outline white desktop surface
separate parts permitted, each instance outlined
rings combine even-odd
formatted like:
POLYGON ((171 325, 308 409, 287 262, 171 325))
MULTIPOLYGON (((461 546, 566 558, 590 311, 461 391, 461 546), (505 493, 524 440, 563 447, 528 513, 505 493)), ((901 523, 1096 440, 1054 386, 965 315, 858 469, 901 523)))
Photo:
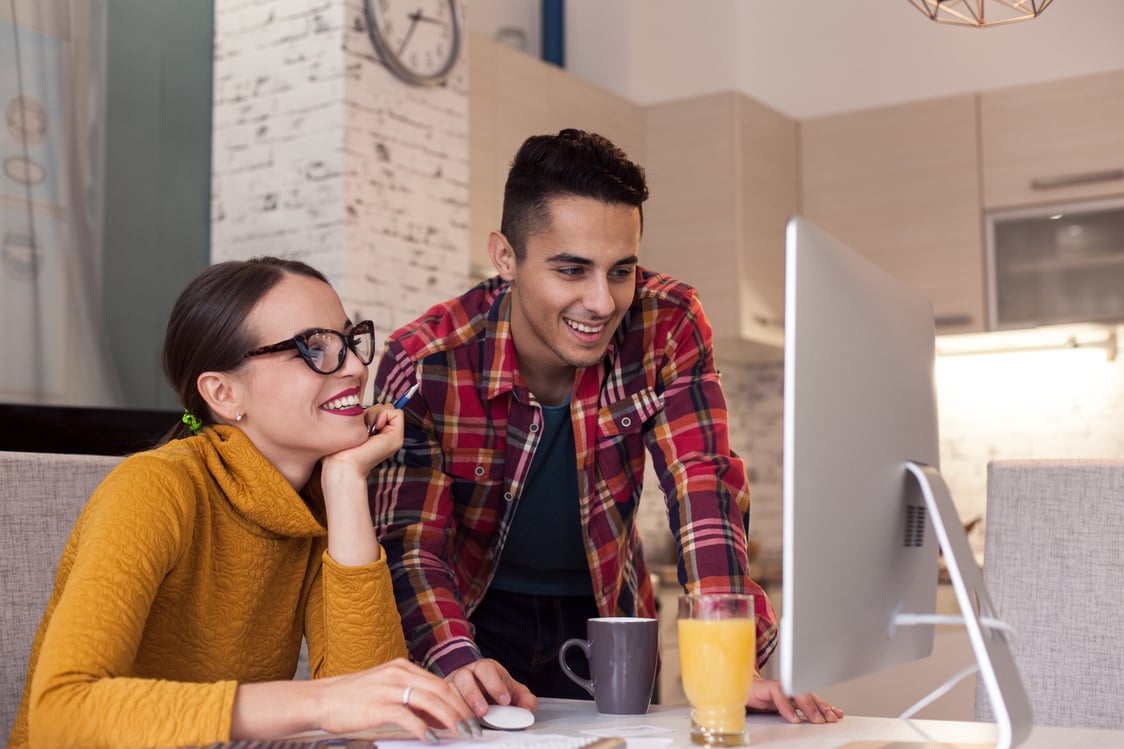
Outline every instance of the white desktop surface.
MULTIPOLYGON (((962 747, 995 747, 996 730, 994 724, 961 721, 917 720, 903 721, 896 718, 849 716, 834 724, 788 724, 775 714, 754 714, 746 717, 751 749, 841 749, 909 749, 927 744, 927 749, 958 749, 962 747)), ((482 749, 486 747, 529 749, 562 737, 624 737, 628 749, 699 749, 689 741, 689 708, 653 706, 646 715, 620 716, 599 714, 592 701, 576 700, 542 699, 533 726, 521 731, 486 730, 482 740, 462 739, 442 730, 438 746, 447 749, 482 749)), ((1035 727, 1027 740, 1017 749, 1121 749, 1124 745, 1124 730, 1051 727, 1035 727)), ((379 749, 434 749, 432 745, 414 739, 395 726, 346 735, 375 741, 379 749)), ((332 735, 316 731, 298 735, 302 740, 327 738, 332 735)))
MULTIPOLYGON (((872 741, 974 743, 994 745, 995 729, 993 724, 966 722, 923 720, 902 721, 895 718, 874 718, 849 715, 836 724, 787 724, 779 716, 754 714, 747 717, 751 747, 781 747, 793 749, 835 749, 851 742, 872 741)), ((629 747, 640 746, 692 747, 689 738, 689 708, 652 706, 648 714, 641 716, 615 716, 598 714, 592 702, 587 701, 543 699, 536 713, 536 724, 521 735, 530 741, 535 733, 577 735, 591 730, 600 735, 611 735, 614 728, 629 741, 629 747)), ((1124 730, 1087 729, 1054 727, 1035 727, 1030 737, 1020 745, 1020 749, 1081 749, 1104 748, 1121 749, 1124 745, 1124 730)))

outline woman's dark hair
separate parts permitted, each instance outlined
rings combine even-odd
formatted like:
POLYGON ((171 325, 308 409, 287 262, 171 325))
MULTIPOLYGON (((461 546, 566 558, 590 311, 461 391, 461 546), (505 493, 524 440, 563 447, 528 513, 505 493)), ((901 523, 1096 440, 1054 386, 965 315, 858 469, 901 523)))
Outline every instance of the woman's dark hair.
MULTIPOLYGON (((324 275, 301 261, 271 257, 260 257, 248 260, 221 262, 206 268, 183 291, 173 306, 166 329, 162 358, 165 377, 177 394, 183 407, 204 425, 214 424, 214 418, 197 388, 197 378, 205 371, 231 371, 242 365, 245 353, 256 345, 245 322, 257 302, 288 274, 302 275, 328 283, 324 275)), ((165 436, 163 441, 190 436, 192 430, 185 424, 179 423, 165 436)))
POLYGON ((649 197, 644 170, 629 159, 623 151, 603 136, 575 129, 564 129, 556 135, 538 135, 528 138, 521 146, 512 163, 505 186, 501 230, 513 248, 517 261, 523 260, 527 236, 548 230, 550 225, 549 201, 564 196, 595 199, 608 204, 624 204, 640 208, 641 229, 643 225, 642 203, 649 197))

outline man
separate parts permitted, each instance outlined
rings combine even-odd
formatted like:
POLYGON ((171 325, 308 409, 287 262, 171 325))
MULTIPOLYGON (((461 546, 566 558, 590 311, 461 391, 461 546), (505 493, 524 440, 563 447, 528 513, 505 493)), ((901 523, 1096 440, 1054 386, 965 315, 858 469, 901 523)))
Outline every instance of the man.
MULTIPOLYGON (((713 358, 712 332, 692 287, 638 267, 643 205, 648 193, 643 170, 605 138, 576 130, 528 138, 516 155, 506 182, 501 230, 490 233, 487 248, 498 275, 434 309, 390 336, 376 376, 376 397, 394 399, 421 383, 406 404, 405 448, 371 477, 371 510, 391 568, 412 658, 452 681, 479 715, 489 700, 534 708, 536 696, 589 697, 565 677, 556 660, 559 647, 569 637, 584 637, 588 617, 620 615, 654 616, 654 600, 634 521, 648 453, 665 496, 670 526, 679 547, 679 580, 690 592, 747 592, 756 594, 758 668, 768 658, 776 642, 775 614, 763 591, 747 576, 748 487, 744 463, 728 447, 726 408, 713 358)), ((811 694, 789 700, 775 681, 757 680, 747 705, 798 721, 797 708, 812 722, 836 721, 842 714, 811 694)))

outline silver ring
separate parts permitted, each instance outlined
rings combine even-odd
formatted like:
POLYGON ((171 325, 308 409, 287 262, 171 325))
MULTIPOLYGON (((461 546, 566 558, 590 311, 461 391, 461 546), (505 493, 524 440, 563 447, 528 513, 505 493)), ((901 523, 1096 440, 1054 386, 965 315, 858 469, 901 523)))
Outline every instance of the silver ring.
POLYGON ((409 702, 411 693, 413 688, 412 686, 406 686, 402 696, 402 704, 405 706, 409 706, 409 702))

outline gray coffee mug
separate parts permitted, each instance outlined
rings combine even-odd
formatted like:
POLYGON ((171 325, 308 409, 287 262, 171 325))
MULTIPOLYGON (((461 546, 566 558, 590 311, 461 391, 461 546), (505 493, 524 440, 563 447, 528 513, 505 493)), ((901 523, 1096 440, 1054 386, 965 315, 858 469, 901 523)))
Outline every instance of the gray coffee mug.
POLYGON ((572 638, 564 642, 559 652, 559 663, 567 676, 593 696, 598 712, 608 714, 645 714, 648 710, 654 689, 658 660, 658 623, 657 619, 626 617, 591 618, 587 622, 587 639, 572 638), (587 681, 574 673, 566 662, 566 654, 571 647, 580 647, 589 661, 591 678, 587 681))

